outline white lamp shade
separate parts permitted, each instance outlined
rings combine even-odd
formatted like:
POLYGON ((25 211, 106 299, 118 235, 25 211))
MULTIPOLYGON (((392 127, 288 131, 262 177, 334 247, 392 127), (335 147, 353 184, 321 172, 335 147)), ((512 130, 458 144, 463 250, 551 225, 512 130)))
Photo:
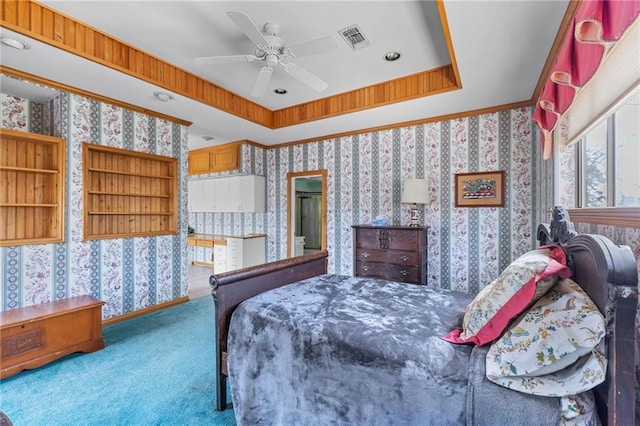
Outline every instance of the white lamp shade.
POLYGON ((403 184, 403 189, 401 197, 401 203, 406 203, 425 204, 428 202, 427 179, 406 179, 403 184))

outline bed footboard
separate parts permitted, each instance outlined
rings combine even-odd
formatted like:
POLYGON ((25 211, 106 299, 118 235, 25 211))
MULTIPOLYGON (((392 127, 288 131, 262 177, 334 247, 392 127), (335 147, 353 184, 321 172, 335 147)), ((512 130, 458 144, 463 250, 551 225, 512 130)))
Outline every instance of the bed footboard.
POLYGON ((211 275, 210 280, 215 307, 216 323, 215 327, 216 355, 216 407, 218 411, 223 411, 227 405, 226 380, 228 374, 226 364, 228 327, 232 313, 241 302, 262 292, 304 279, 327 273, 327 250, 319 252, 232 271, 226 273, 211 275))

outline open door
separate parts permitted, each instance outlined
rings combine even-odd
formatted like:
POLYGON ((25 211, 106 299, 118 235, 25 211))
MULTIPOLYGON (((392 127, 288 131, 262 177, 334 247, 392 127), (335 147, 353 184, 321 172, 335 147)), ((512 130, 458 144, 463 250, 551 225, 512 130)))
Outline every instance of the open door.
POLYGON ((327 199, 326 195, 327 181, 327 169, 302 172, 291 172, 287 174, 288 185, 287 194, 287 256, 292 257, 319 250, 326 250, 326 223, 327 199))

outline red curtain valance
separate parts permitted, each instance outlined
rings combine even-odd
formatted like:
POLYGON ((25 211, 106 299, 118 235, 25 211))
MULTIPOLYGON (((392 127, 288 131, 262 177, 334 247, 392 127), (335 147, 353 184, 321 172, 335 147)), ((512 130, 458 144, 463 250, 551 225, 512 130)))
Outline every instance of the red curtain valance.
POLYGON ((548 79, 543 88, 534 113, 533 120, 540 128, 542 132, 543 156, 546 160, 551 158, 552 146, 552 132, 559 118, 571 105, 576 94, 592 77, 598 69, 604 56, 632 23, 637 19, 640 13, 640 0, 583 0, 577 11, 560 48, 548 79))

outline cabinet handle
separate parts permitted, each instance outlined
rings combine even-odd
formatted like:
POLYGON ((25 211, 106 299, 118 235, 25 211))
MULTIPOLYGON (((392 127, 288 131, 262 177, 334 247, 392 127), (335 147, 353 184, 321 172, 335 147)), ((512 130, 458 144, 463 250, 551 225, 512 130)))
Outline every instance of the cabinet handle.
POLYGON ((406 262, 409 258, 408 256, 404 255, 400 257, 401 260, 406 262))
POLYGON ((361 256, 364 258, 367 258, 371 255, 367 252, 363 252, 361 256))
POLYGON ((369 271, 370 267, 371 266, 365 265, 361 268, 365 271, 369 271))
POLYGON ((406 276, 408 275, 408 271, 403 269, 403 270, 400 271, 400 273, 402 276, 406 276))

